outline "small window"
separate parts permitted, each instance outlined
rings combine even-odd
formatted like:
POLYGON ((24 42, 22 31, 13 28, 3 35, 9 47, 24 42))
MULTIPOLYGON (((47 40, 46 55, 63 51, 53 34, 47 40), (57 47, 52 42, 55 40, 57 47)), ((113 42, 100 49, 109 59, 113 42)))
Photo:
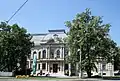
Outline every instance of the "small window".
POLYGON ((101 75, 101 73, 98 74, 101 75))
POLYGON ((40 70, 40 64, 38 64, 38 70, 40 70))
POLYGON ((46 64, 44 62, 42 65, 42 69, 45 70, 46 68, 46 64))
POLYGON ((103 64, 102 66, 102 70, 106 70, 106 64, 103 64))
POLYGON ((90 74, 93 75, 93 73, 90 74))
POLYGON ((103 75, 106 75, 106 73, 103 73, 103 75))

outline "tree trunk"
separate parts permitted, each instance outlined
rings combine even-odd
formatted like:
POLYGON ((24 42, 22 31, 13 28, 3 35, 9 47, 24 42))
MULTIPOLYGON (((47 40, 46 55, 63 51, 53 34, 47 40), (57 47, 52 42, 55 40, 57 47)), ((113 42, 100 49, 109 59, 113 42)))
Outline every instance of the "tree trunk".
POLYGON ((91 70, 88 70, 87 72, 88 78, 91 78, 91 70))
POLYGON ((20 68, 25 70, 26 69, 26 65, 27 59, 24 55, 21 59, 20 64, 20 68))
MULTIPOLYGON (((88 78, 91 78, 91 62, 90 64, 91 60, 90 55, 89 51, 90 51, 89 47, 90 47, 87 42, 87 47, 88 57, 88 61, 89 63, 87 72, 88 78)), ((87 40, 88 42, 88 37, 87 40)))

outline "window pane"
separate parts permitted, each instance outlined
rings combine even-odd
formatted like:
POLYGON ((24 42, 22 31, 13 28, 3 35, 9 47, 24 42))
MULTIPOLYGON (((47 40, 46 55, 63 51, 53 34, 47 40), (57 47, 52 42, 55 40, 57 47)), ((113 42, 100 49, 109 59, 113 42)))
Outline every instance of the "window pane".
POLYGON ((54 58, 54 48, 51 48, 50 51, 50 58, 54 58))
POLYGON ((39 53, 39 60, 41 57, 41 50, 39 53))
POLYGON ((46 69, 46 64, 44 63, 43 62, 42 67, 43 70, 46 69))
POLYGON ((61 51, 57 50, 57 58, 60 58, 60 52, 61 51))
POLYGON ((103 64, 102 66, 102 70, 106 70, 106 64, 103 64))
POLYGON ((40 70, 40 64, 38 64, 38 70, 40 70))
POLYGON ((46 58, 46 50, 43 50, 43 58, 46 58))

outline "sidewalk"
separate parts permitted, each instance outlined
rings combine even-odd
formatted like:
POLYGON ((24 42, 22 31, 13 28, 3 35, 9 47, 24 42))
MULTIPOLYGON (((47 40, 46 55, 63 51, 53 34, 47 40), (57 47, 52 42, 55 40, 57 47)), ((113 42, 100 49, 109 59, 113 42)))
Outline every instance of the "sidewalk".
POLYGON ((7 81, 118 81, 116 80, 104 80, 100 79, 90 78, 82 79, 74 77, 65 78, 64 80, 64 78, 60 79, 48 79, 50 78, 46 79, 31 79, 27 78, 29 79, 26 79, 22 78, 24 79, 20 78, 16 79, 15 77, 0 77, 0 81, 4 81, 2 80, 7 81))

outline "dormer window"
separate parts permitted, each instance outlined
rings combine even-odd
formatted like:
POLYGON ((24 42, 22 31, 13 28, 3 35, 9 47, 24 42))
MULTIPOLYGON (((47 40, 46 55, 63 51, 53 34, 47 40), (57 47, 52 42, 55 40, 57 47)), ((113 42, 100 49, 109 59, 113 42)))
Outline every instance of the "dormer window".
POLYGON ((55 34, 53 35, 55 39, 59 37, 57 36, 59 35, 55 34))

